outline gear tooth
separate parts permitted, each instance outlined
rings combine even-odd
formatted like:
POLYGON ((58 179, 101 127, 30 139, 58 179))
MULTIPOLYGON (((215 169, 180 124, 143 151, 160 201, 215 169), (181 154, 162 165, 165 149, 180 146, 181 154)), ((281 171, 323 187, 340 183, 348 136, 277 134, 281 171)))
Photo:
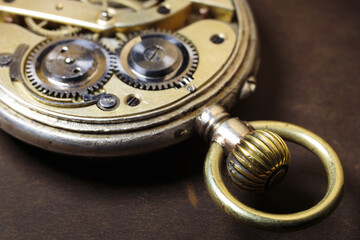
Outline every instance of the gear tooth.
POLYGON ((60 28, 53 30, 46 29, 37 25, 37 24, 34 19, 29 17, 25 17, 24 19, 26 24, 30 30, 40 35, 42 35, 49 38, 58 38, 58 37, 72 34, 81 30, 82 29, 78 27, 68 26, 61 26, 60 28))
POLYGON ((141 89, 145 89, 146 90, 147 89, 147 85, 141 83, 140 85, 139 83, 137 87, 141 89))
POLYGON ((118 72, 117 76, 121 81, 126 82, 127 78, 126 80, 126 77, 119 72, 118 72))
POLYGON ((176 82, 172 82, 168 83, 168 88, 172 88, 176 87, 176 82))
POLYGON ((35 81, 34 80, 33 85, 34 87, 40 91, 44 90, 43 89, 41 85, 35 81))
POLYGON ((135 81, 131 78, 129 77, 127 77, 125 78, 127 82, 133 86, 135 85, 135 81))
POLYGON ((190 83, 187 78, 183 77, 182 80, 184 83, 186 85, 190 83))

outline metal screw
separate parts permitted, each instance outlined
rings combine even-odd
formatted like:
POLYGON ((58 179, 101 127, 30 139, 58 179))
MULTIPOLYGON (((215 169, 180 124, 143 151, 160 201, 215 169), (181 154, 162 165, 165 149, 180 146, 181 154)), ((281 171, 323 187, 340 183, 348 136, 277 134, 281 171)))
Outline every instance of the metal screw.
POLYGON ((100 19, 105 21, 109 21, 112 17, 112 15, 107 11, 102 11, 100 15, 100 19))
POLYGON ((62 10, 64 6, 62 3, 58 3, 57 5, 56 3, 56 9, 58 10, 62 10))
POLYGON ((159 7, 157 11, 158 11, 158 13, 162 14, 166 14, 170 13, 170 8, 164 5, 163 5, 159 7))
POLYGON ((81 72, 81 68, 79 67, 77 67, 73 69, 73 73, 76 74, 82 73, 81 72))
POLYGON ((62 47, 60 52, 63 53, 67 52, 69 49, 67 46, 64 46, 62 47))
POLYGON ((189 85, 187 88, 187 90, 191 92, 195 92, 196 90, 195 86, 193 85, 189 85))
POLYGON ((131 95, 127 97, 126 101, 127 105, 131 106, 132 107, 139 105, 140 101, 141 100, 137 97, 133 95, 131 95))
POLYGON ((144 55, 145 59, 151 62, 157 62, 161 60, 165 55, 165 52, 161 47, 157 46, 153 46, 151 47, 146 49, 144 53, 144 55))
POLYGON ((97 105, 101 110, 108 111, 113 110, 119 106, 119 100, 115 95, 111 94, 103 94, 99 99, 97 103, 97 105))
POLYGON ((7 67, 12 61, 12 54, 6 53, 1 53, 0 56, 0 67, 7 67))
POLYGON ((75 59, 71 58, 72 57, 68 57, 66 58, 65 59, 65 63, 67 64, 71 64, 75 62, 75 59))
POLYGON ((220 44, 224 42, 224 40, 225 40, 223 35, 221 34, 217 34, 213 35, 210 39, 212 43, 213 42, 215 44, 220 44))

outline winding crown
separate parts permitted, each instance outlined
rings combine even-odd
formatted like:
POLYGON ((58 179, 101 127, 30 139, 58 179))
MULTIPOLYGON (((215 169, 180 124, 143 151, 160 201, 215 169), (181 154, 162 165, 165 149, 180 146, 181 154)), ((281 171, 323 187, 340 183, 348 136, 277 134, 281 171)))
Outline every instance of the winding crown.
POLYGON ((227 169, 230 176, 234 183, 236 183, 241 188, 252 191, 267 190, 271 189, 281 181, 287 172, 291 157, 288 147, 282 139, 275 133, 265 130, 254 130, 246 135, 235 147, 229 155, 227 159, 227 169))

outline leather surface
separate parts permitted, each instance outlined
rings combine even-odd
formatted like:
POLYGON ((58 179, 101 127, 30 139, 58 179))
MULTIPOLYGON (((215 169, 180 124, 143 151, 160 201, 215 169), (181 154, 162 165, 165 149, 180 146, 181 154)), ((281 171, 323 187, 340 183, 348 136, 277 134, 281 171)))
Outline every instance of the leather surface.
MULTIPOLYGON (((358 239, 360 232, 360 204, 359 119, 360 101, 359 97, 360 55, 360 1, 316 0, 249 0, 258 26, 262 49, 262 62, 258 77, 258 88, 256 94, 236 105, 231 112, 245 120, 279 120, 297 124, 316 132, 330 143, 340 156, 345 172, 345 188, 342 202, 331 216, 313 227, 292 233, 273 233, 255 229, 234 221, 219 209, 210 198, 204 186, 202 168, 208 145, 197 137, 183 143, 148 155, 118 159, 93 159, 72 157, 46 152, 23 143, 0 131, 0 240, 23 239, 228 239, 358 239)), ((290 143, 293 161, 287 177, 273 192, 254 194, 240 192, 230 184, 231 191, 248 204, 261 210, 278 213, 286 213, 303 210, 316 204, 322 197, 326 189, 326 175, 320 162, 308 152, 290 143)))

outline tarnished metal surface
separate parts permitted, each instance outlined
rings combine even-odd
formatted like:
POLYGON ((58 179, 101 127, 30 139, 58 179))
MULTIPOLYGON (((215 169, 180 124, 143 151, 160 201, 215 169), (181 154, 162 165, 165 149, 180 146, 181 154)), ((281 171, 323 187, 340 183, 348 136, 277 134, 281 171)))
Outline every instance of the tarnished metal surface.
MULTIPOLYGON (((257 43, 256 30, 250 11, 244 1, 234 1, 233 10, 225 8, 236 16, 231 23, 222 20, 214 15, 205 19, 197 15, 199 3, 188 3, 194 10, 181 15, 189 20, 175 31, 190 41, 196 48, 199 59, 198 65, 192 76, 193 80, 178 89, 173 87, 159 91, 148 91, 133 87, 123 82, 114 74, 104 85, 94 92, 82 93, 77 96, 64 95, 60 97, 50 95, 31 83, 32 73, 27 73, 26 59, 33 50, 44 38, 33 33, 18 25, 5 23, 0 23, 0 31, 8 34, 0 36, 0 53, 14 53, 25 37, 28 49, 18 62, 17 78, 9 78, 9 68, 0 68, 1 93, 0 98, 2 122, 3 129, 13 135, 31 144, 54 151, 79 155, 106 156, 136 154, 157 149, 176 143, 193 135, 195 118, 208 106, 217 103, 230 107, 237 99, 240 89, 248 75, 252 73, 257 61, 257 43), (119 101, 110 110, 105 109, 103 94, 115 95, 119 101), (212 39, 217 35, 224 40, 216 44, 212 39)), ((92 34, 84 31, 84 36, 106 44, 110 49, 114 49, 128 39, 119 39, 97 29, 100 33, 92 34)), ((8 7, 11 3, 1 3, 0 10, 5 8, 9 12, 19 13, 19 2, 14 2, 13 8, 8 7)), ((68 8, 65 2, 60 11, 55 9, 57 16, 62 11, 66 12, 68 8)), ((168 29, 174 29, 165 17, 161 23, 164 27, 169 23, 168 29)), ((215 4, 208 2, 201 7, 220 8, 215 4)), ((101 10, 103 6, 94 4, 90 8, 101 10)), ((173 7, 187 2, 175 1, 173 7)), ((21 7, 37 8, 36 4, 30 7, 27 3, 21 7)), ((57 22, 65 23, 54 17, 55 29, 57 22)), ((30 15, 36 12, 27 10, 25 15, 30 15)), ((76 3, 70 13, 79 5, 84 3, 76 3)), ((49 5, 45 4, 39 8, 44 10, 49 5)), ((43 19, 53 16, 44 14, 43 19)), ((73 25, 80 26, 76 20, 73 25)), ((74 64, 71 60, 66 66, 74 64)), ((166 0, 163 4, 172 3, 166 0)), ((133 22, 141 27, 140 23, 133 22)))

